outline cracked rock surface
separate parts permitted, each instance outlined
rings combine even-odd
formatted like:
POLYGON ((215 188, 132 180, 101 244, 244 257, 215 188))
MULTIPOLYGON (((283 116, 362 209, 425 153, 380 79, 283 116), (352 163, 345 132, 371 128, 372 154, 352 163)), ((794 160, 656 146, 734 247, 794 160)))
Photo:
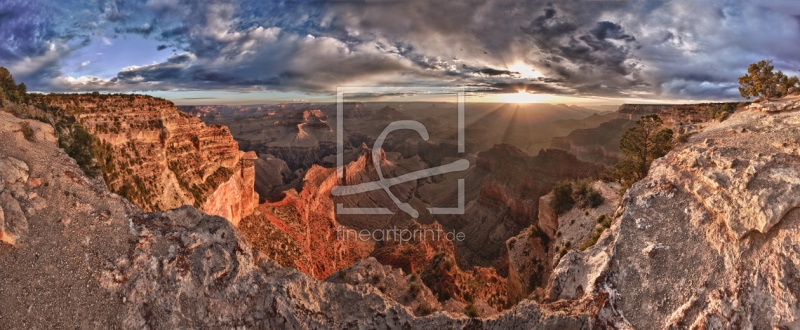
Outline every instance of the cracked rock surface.
POLYGON ((771 113, 746 111, 737 113, 724 122, 708 128, 662 158, 655 161, 648 177, 634 185, 628 192, 610 230, 606 231, 596 245, 584 252, 572 251, 562 259, 548 285, 548 298, 553 299, 588 298, 600 293, 609 295, 612 310, 619 312, 628 324, 636 328, 796 328, 800 326, 800 215, 800 154, 800 111, 771 113))

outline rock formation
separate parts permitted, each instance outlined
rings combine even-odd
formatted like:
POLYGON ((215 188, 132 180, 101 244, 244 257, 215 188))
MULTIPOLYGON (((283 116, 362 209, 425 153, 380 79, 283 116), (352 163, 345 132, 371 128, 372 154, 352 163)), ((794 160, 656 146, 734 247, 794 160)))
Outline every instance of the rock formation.
MULTIPOLYGON (((507 289, 510 301, 516 303, 527 297, 539 287, 539 291, 546 285, 553 268, 551 261, 555 253, 551 245, 552 240, 535 226, 531 226, 521 231, 518 235, 507 240, 506 247, 508 262, 508 272, 507 289)), ((542 292, 535 292, 535 300, 539 300, 542 292)))
POLYGON ((581 129, 574 130, 564 137, 556 137, 552 139, 551 146, 553 148, 563 150, 575 155, 582 160, 612 166, 624 156, 619 148, 619 142, 623 134, 630 128, 635 126, 635 122, 640 116, 634 116, 636 119, 628 119, 633 114, 620 114, 620 118, 615 119, 601 124, 597 127, 593 128, 581 129))
POLYGON ((766 112, 768 113, 775 112, 788 111, 800 109, 800 96, 793 95, 781 99, 775 100, 771 100, 768 102, 751 103, 747 108, 751 110, 766 112))
MULTIPOLYGON (((46 124, 0 112, 0 321, 7 328, 196 328, 211 327, 314 328, 580 328, 584 329, 675 328, 796 328, 800 322, 800 238, 800 113, 788 98, 766 111, 755 106, 709 126, 654 163, 648 176, 630 188, 614 212, 613 201, 592 210, 575 209, 524 230, 509 240, 510 227, 526 224, 548 209, 540 199, 549 181, 588 176, 602 169, 559 151, 544 151, 532 158, 514 147, 501 145, 480 154, 469 171, 424 182, 424 188, 451 184, 454 178, 465 178, 475 219, 440 218, 473 234, 489 249, 497 242, 509 255, 509 295, 521 298, 540 282, 548 285, 509 310, 497 313, 490 295, 498 290, 480 284, 499 279, 488 269, 463 267, 447 253, 438 253, 417 267, 418 277, 358 254, 372 249, 334 244, 336 221, 329 192, 337 180, 332 169, 311 167, 301 192, 293 191, 261 213, 269 224, 294 240, 293 247, 327 262, 314 264, 298 259, 314 277, 276 263, 277 249, 262 248, 286 243, 266 237, 264 243, 249 239, 246 218, 238 228, 229 221, 189 205, 150 214, 83 174, 78 164, 56 145, 56 129, 46 124), (586 237, 589 221, 601 214, 613 220, 594 245, 582 251, 572 248, 562 256, 549 244, 572 245, 586 237), (462 315, 467 305, 457 299, 442 299, 443 292, 472 296, 479 319, 462 315), (543 259, 557 262, 551 273, 543 259), (314 279, 324 273, 327 281, 314 279)), ((229 144, 215 145, 202 135, 188 141, 209 153, 183 152, 184 158, 206 156, 225 164, 254 156, 228 153, 229 144)), ((253 182, 218 173, 214 191, 228 197, 243 194, 235 189, 253 182)), ((438 200, 434 189, 427 191, 416 182, 413 189, 398 186, 398 194, 421 203, 438 200)), ((98 113, 80 111, 97 107, 74 105, 73 111, 95 132, 102 131, 98 113)), ((426 164, 419 158, 408 164, 386 152, 381 164, 399 171, 426 164)), ((356 161, 346 177, 351 183, 370 179, 367 162, 356 161)), ((389 262, 397 260, 398 250, 388 249, 382 256, 389 262)), ((127 128, 145 141, 148 129, 127 128)), ((465 245, 474 256, 479 254, 475 240, 465 245)), ((231 163, 240 178, 253 177, 231 163)), ((145 147, 138 147, 121 151, 145 153, 145 147)), ((616 187, 597 187, 608 196, 616 187)), ((134 137, 108 137, 107 143, 134 137)), ((216 212, 237 212, 223 208, 215 204, 216 212)), ((415 247, 437 249, 446 247, 422 245, 415 247)), ((139 172, 148 160, 134 166, 139 172)), ((77 104, 90 102, 76 96, 77 104)))
MULTIPOLYGON (((242 228, 249 240, 270 257, 287 267, 295 267, 323 280, 337 270, 367 256, 374 248, 374 242, 363 242, 356 238, 344 239, 344 232, 349 229, 379 229, 390 228, 395 225, 408 226, 413 220, 402 212, 395 215, 360 215, 334 214, 335 205, 341 203, 346 207, 372 207, 385 206, 395 208, 389 197, 382 191, 375 191, 349 196, 332 196, 331 191, 334 185, 349 185, 378 180, 371 159, 371 149, 364 147, 357 159, 345 167, 343 180, 337 179, 335 169, 313 166, 304 176, 300 193, 293 189, 286 192, 282 200, 261 205, 256 212, 242 223, 242 228)), ((392 177, 423 168, 422 162, 417 158, 406 160, 397 159, 397 154, 383 154, 381 162, 384 175, 392 177)), ((417 184, 413 181, 392 188, 397 196, 416 205, 420 202, 411 195, 417 184)))
POLYGON ((36 96, 36 101, 74 116, 80 124, 102 141, 104 147, 110 149, 110 160, 104 176, 110 189, 122 195, 146 211, 164 210, 188 204, 198 207, 212 214, 223 216, 236 224, 243 217, 251 213, 259 199, 252 189, 255 176, 252 162, 244 160, 256 158, 255 154, 247 154, 240 152, 228 129, 220 125, 207 126, 195 118, 178 111, 172 102, 147 96, 132 95, 50 94, 36 96))
POLYGON ((514 302, 529 296, 532 292, 536 300, 544 297, 544 289, 554 268, 559 262, 561 257, 571 249, 582 248, 595 232, 611 219, 620 201, 619 190, 621 185, 611 182, 596 181, 591 186, 603 195, 603 202, 596 207, 580 207, 576 205, 571 209, 561 214, 557 214, 551 204, 553 193, 549 193, 539 199, 539 215, 537 224, 526 228, 518 235, 509 239, 506 243, 508 262, 508 293, 514 302))
POLYGON ((649 175, 629 190, 611 228, 604 233, 596 245, 583 252, 572 250, 563 257, 548 284, 547 297, 552 300, 585 298, 600 295, 610 297, 609 309, 624 315, 625 323, 637 328, 795 328, 800 317, 797 279, 800 267, 796 252, 800 247, 798 233, 800 226, 798 173, 800 150, 798 143, 800 114, 795 110, 770 114, 753 111, 742 111, 690 138, 686 145, 655 161, 649 175))
POLYGON ((622 104, 617 110, 618 114, 618 119, 634 120, 634 121, 643 116, 653 114, 658 114, 664 111, 673 107, 675 105, 665 104, 622 104))
POLYGON ((506 240, 516 235, 524 228, 534 223, 538 216, 539 197, 548 193, 558 181, 596 176, 604 170, 603 166, 579 161, 573 156, 561 150, 542 150, 536 157, 531 157, 515 147, 503 144, 479 154, 475 171, 483 174, 478 197, 467 204, 465 213, 460 220, 464 225, 446 223, 449 227, 460 228, 467 235, 465 257, 473 263, 483 259, 494 260, 505 245, 506 240))
POLYGON ((372 116, 371 120, 386 121, 392 121, 412 119, 409 115, 405 114, 393 107, 386 105, 380 109, 375 112, 372 116))
MULTIPOLYGON (((29 328, 70 327, 93 328, 259 327, 268 328, 343 327, 377 328, 386 327, 505 327, 512 324, 528 328, 599 325, 610 321, 597 315, 608 299, 544 305, 524 302, 512 312, 483 319, 470 319, 459 313, 440 311, 424 317, 414 317, 415 311, 397 302, 370 284, 352 284, 320 282, 296 270, 281 267, 246 244, 241 232, 226 219, 206 214, 189 205, 165 212, 147 213, 85 176, 75 162, 56 146, 52 128, 32 120, 21 120, 0 111, 0 157, 3 161, 3 194, 11 194, 28 223, 28 231, 14 231, 16 246, 0 242, 0 306, 3 325, 9 328, 29 328), (14 127, 25 121, 37 130, 36 137, 29 141, 14 127)), ((399 273, 375 263, 375 269, 386 270, 384 279, 399 273)), ((5 220, 10 213, 3 204, 5 220)))
POLYGON ((328 115, 319 109, 304 109, 300 110, 291 109, 280 111, 263 116, 238 120, 226 120, 222 118, 208 122, 221 123, 229 127, 233 135, 239 143, 242 150, 255 151, 259 156, 270 155, 284 161, 292 171, 299 169, 308 169, 314 164, 318 164, 322 158, 335 153, 336 149, 334 127, 328 115))
POLYGON ((270 200, 279 199, 281 193, 295 187, 299 180, 298 176, 290 170, 286 162, 271 155, 260 155, 257 159, 253 161, 255 165, 255 179, 254 188, 256 192, 260 197, 259 202, 270 200))
MULTIPOLYGON (((27 163, 13 156, 0 156, 0 242, 15 245, 25 239, 29 230, 28 217, 33 215, 47 205, 46 201, 40 194, 33 190, 42 185, 43 181, 41 177, 31 177, 31 170, 27 163)), ((20 151, 35 148, 40 143, 54 143, 53 127, 34 120, 23 120, 4 112, 0 112, 0 131, 12 136, 4 136, 2 139, 4 143, 14 143, 20 151), (25 137, 22 131, 23 125, 30 127, 32 132, 31 137, 25 137)))

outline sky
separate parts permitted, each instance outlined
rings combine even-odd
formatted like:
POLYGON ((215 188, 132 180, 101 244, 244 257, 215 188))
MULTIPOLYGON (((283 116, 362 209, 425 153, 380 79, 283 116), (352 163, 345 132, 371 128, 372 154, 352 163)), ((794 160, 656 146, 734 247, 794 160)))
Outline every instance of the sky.
POLYGON ((615 104, 626 102, 689 102, 739 99, 737 76, 745 74, 748 65, 762 59, 772 59, 776 68, 794 76, 800 68, 800 0, 575 0, 549 1, 472 0, 450 1, 341 0, 337 1, 101 0, 73 1, 0 0, 0 66, 7 67, 18 81, 25 82, 31 92, 135 92, 164 97, 178 104, 246 104, 301 101, 334 101, 337 86, 459 87, 468 90, 468 101, 615 104))

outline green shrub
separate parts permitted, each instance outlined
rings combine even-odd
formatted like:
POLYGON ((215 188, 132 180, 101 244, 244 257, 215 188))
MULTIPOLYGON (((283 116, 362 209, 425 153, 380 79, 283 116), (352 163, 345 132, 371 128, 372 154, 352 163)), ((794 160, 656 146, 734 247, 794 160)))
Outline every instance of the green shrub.
POLYGON ((572 183, 565 181, 554 187, 553 192, 553 196, 551 202, 553 207, 557 214, 561 214, 567 211, 573 207, 576 202, 572 196, 573 190, 572 183))
POLYGON ((416 298, 422 290, 422 286, 418 283, 412 283, 409 287, 409 292, 413 298, 416 298))
POLYGON ((465 312, 464 310, 465 315, 466 315, 471 318, 475 318, 479 317, 479 313, 477 309, 474 305, 474 304, 469 303, 465 308, 465 312))
POLYGON ((29 122, 26 121, 21 123, 21 131, 25 139, 29 141, 33 141, 34 133, 33 129, 31 127, 29 122))
POLYGON ((443 265, 444 265, 444 267, 447 271, 451 271, 453 268, 455 264, 453 260, 449 259, 445 261, 443 265))
POLYGON ((677 142, 683 144, 687 143, 689 138, 693 135, 695 134, 693 133, 685 133, 677 136, 676 139, 677 142))
POLYGON ((591 208, 596 208, 603 204, 604 200, 604 198, 601 193, 597 190, 590 187, 590 191, 586 194, 585 199, 585 205, 591 208))
POLYGON ((550 241, 550 237, 543 231, 539 228, 538 222, 535 224, 530 226, 530 228, 528 238, 531 239, 536 238, 534 237, 539 237, 541 242, 543 246, 548 246, 550 241))
POLYGON ((432 314, 435 310, 430 305, 425 302, 423 302, 418 306, 417 310, 420 315, 425 316, 432 314))
POLYGON ((580 251, 583 251, 588 248, 594 245, 599 239, 604 231, 612 225, 613 218, 603 215, 599 216, 598 219, 599 225, 593 233, 590 239, 582 243, 581 248, 580 246, 580 251))
POLYGON ((573 194, 579 196, 585 196, 592 188, 593 182, 590 178, 586 178, 578 181, 575 184, 573 194))
POLYGON ((611 224, 613 219, 610 217, 605 217, 601 223, 601 226, 604 228, 610 228, 611 224))
POLYGON ((75 125, 67 136, 59 140, 60 145, 71 158, 75 159, 79 166, 88 177, 97 177, 100 173, 100 169, 95 163, 95 153, 94 146, 99 143, 95 137, 79 125, 75 125))

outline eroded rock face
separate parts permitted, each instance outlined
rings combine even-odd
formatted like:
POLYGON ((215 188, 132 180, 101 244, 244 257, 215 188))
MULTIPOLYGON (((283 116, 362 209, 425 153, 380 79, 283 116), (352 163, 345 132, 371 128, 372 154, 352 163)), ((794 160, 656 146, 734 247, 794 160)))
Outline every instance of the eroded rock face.
POLYGON ((240 167, 239 174, 235 173, 226 181, 219 185, 207 199, 203 207, 203 211, 209 214, 221 216, 231 221, 237 227, 240 221, 248 215, 252 214, 255 208, 258 204, 258 196, 254 190, 255 176, 255 170, 254 166, 249 166, 253 163, 245 159, 257 159, 254 152, 241 152, 239 157, 246 165, 240 167))
POLYGON ((114 269, 106 274, 109 289, 124 297, 126 305, 123 326, 127 328, 156 327, 202 327, 255 326, 269 328, 426 328, 437 327, 456 328, 475 327, 502 328, 517 326, 529 329, 545 329, 555 327, 602 328, 620 317, 612 314, 600 314, 609 299, 601 296, 588 300, 551 304, 543 308, 529 301, 524 302, 509 312, 482 319, 471 319, 459 314, 463 304, 454 304, 453 311, 437 312, 425 317, 415 317, 414 313, 421 314, 420 304, 429 303, 438 308, 429 290, 423 286, 415 298, 405 288, 421 281, 381 265, 373 259, 366 259, 332 276, 325 282, 320 282, 294 269, 283 268, 245 245, 238 230, 222 218, 206 215, 189 206, 174 210, 134 216, 133 229, 138 233, 138 240, 129 256, 118 259, 114 269), (405 307, 391 298, 407 299, 405 307), (387 285, 382 293, 380 282, 387 285))
POLYGON ((536 228, 532 226, 523 230, 520 234, 509 239, 506 243, 506 247, 508 258, 509 269, 508 280, 508 290, 511 301, 516 302, 528 297, 529 294, 537 288, 544 286, 552 271, 553 267, 550 261, 553 256, 553 250, 550 246, 550 241, 546 236, 538 235, 532 231, 536 228))
MULTIPOLYGON (((619 183, 596 181, 591 186, 603 195, 603 203, 594 208, 577 205, 563 213, 559 215, 550 205, 553 192, 541 197, 539 203, 539 218, 536 226, 532 226, 525 229, 517 235, 506 241, 509 273, 508 278, 508 291, 514 302, 527 297, 532 297, 536 299, 544 297, 544 288, 547 284, 554 267, 559 263, 561 256, 569 250, 581 247, 582 243, 591 239, 592 235, 604 219, 613 217, 615 210, 619 204, 620 198, 618 192, 620 188, 619 183)), ((582 293, 575 295, 580 298, 582 293)), ((550 298, 554 300, 560 297, 550 298)))
POLYGON ((270 155, 260 155, 258 159, 253 161, 255 164, 255 177, 254 188, 261 200, 267 200, 272 199, 283 191, 291 189, 287 187, 293 182, 297 182, 298 178, 289 168, 285 161, 274 157, 270 155))
MULTIPOLYGON (((385 295, 407 307, 416 315, 428 315, 436 311, 443 311, 442 306, 428 287, 424 285, 419 277, 404 273, 402 269, 380 264, 375 258, 371 257, 358 261, 352 265, 339 271, 329 277, 324 281, 334 283, 344 283, 352 285, 370 285, 379 290, 385 295)), ((463 313, 463 311, 454 311, 457 315, 463 313)))
POLYGON ((800 113, 796 111, 767 114, 753 111, 737 112, 727 120, 691 138, 687 145, 654 162, 650 175, 632 187, 623 199, 623 206, 610 230, 606 231, 595 246, 583 252, 571 251, 561 260, 548 285, 548 296, 551 300, 585 298, 609 293, 612 308, 625 316, 625 320, 637 328, 796 328, 800 322, 800 313, 797 282, 800 266, 796 251, 800 250, 800 197, 798 175, 800 171, 800 146, 797 142, 800 131, 800 113))
POLYGON ((569 179, 577 179, 594 176, 603 171, 603 166, 580 161, 576 157, 561 150, 550 149, 541 151, 535 156, 528 155, 512 145, 501 144, 479 154, 475 171, 486 173, 481 184, 479 197, 467 204, 463 220, 467 224, 462 229, 466 235, 465 246, 476 258, 467 255, 468 259, 484 258, 489 259, 495 258, 504 247, 506 240, 518 234, 524 228, 534 223, 537 219, 539 198, 549 192, 557 182, 569 179))
POLYGON ((236 224, 243 217, 251 213, 258 201, 253 189, 254 175, 253 163, 245 160, 258 158, 253 154, 247 155, 239 151, 238 144, 232 137, 228 128, 221 125, 205 125, 199 119, 180 112, 171 101, 140 95, 49 94, 36 96, 38 101, 63 110, 77 118, 81 125, 104 142, 111 151, 112 172, 105 173, 106 183, 111 190, 120 194, 146 211, 159 211, 186 205, 193 205, 213 214, 223 216, 236 224))

